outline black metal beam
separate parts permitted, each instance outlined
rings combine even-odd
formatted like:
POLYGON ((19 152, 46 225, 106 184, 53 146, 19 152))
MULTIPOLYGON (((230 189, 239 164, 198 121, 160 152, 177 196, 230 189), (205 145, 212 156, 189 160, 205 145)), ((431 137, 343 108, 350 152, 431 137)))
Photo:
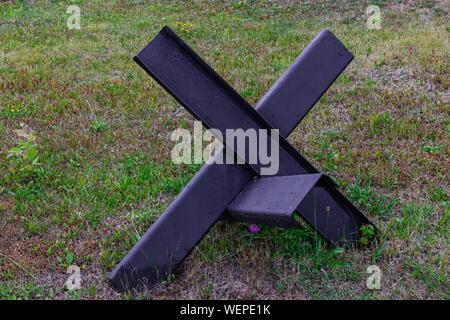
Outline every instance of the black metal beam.
MULTIPOLYGON (((202 121, 206 127, 218 129, 225 137, 227 129, 264 129, 268 130, 272 129, 271 125, 254 109, 203 60, 169 28, 165 28, 137 55, 136 59, 142 67, 154 77, 172 95, 196 117, 202 121)), ((326 193, 330 193, 326 187, 316 191, 321 197, 321 204, 332 211, 336 223, 342 222, 345 226, 333 230, 318 224, 329 223, 329 218, 323 219, 318 217, 309 220, 319 233, 334 244, 341 244, 345 242, 358 242, 359 227, 369 222, 365 216, 357 210, 349 210, 350 208, 341 204, 341 200, 326 193)), ((319 173, 307 160, 284 139, 280 136, 279 151, 279 176, 305 174, 319 173)), ((294 100, 297 94, 294 90, 294 75, 286 82, 291 84, 291 90, 286 84, 281 92, 273 91, 286 102, 294 100)), ((255 174, 259 174, 260 165, 248 164, 255 174)), ((305 218, 311 211, 304 212, 300 209, 299 214, 305 218)), ((303 205, 304 209, 314 208, 314 203, 310 205, 303 205)), ((313 212, 318 215, 323 216, 322 211, 313 212)), ((280 121, 289 121, 281 116, 280 121)), ((231 211, 237 217, 238 211, 231 211)), ((240 156, 245 159, 248 153, 240 156)), ((303 111, 298 117, 302 117, 303 111)), ((286 80, 282 78, 281 83, 286 80)))
MULTIPOLYGON (((130 289, 145 281, 150 286, 166 278, 167 274, 174 271, 219 217, 235 197, 253 177, 253 173, 238 165, 223 165, 213 164, 204 166, 188 184, 161 216, 110 274, 110 280, 120 290, 130 289)), ((279 128, 283 135, 287 135, 312 107, 351 60, 352 56, 339 41, 327 30, 323 30, 303 52, 263 98, 256 108, 271 125, 279 128), (290 92, 291 99, 284 101, 283 90, 290 92), (321 78, 317 86, 307 79, 321 78), (277 116, 278 113, 286 113, 282 116, 277 116)), ((168 87, 162 80, 156 80, 166 88, 168 87)), ((216 156, 222 157, 224 152, 219 152, 216 156)), ((173 33, 166 28, 162 32, 173 33)), ((235 97, 238 102, 241 98, 235 97)), ((148 46, 153 45, 153 40, 148 46)))
MULTIPOLYGON (((219 130, 225 138, 227 129, 265 129, 270 131, 271 127, 265 119, 254 109, 221 77, 182 40, 170 29, 170 28, 166 27, 134 58, 136 62, 159 83, 197 119, 201 121, 206 128, 213 128, 219 130)), ((306 173, 319 173, 316 169, 293 148, 284 138, 280 136, 279 161, 279 175, 290 175, 306 173)), ((259 163, 253 164, 246 163, 256 175, 260 175, 260 169, 265 166, 259 163)), ((247 158, 247 151, 240 155, 243 159, 247 158)))
POLYGON ((294 214, 302 202, 316 186, 321 186, 334 187, 335 183, 330 178, 323 174, 308 174, 304 175, 278 176, 255 178, 240 192, 228 207, 228 211, 235 216, 238 216, 240 221, 257 224, 261 224, 291 228, 297 224, 301 229, 301 224, 295 220, 294 214))

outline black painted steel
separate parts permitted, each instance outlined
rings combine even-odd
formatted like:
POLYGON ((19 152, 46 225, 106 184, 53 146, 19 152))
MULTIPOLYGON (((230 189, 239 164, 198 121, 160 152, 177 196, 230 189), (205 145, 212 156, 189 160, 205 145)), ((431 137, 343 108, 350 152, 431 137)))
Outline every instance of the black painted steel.
MULTIPOLYGON (((253 108, 170 29, 164 29, 137 55, 136 59, 142 67, 150 73, 158 82, 163 84, 167 91, 171 94, 196 117, 203 122, 206 127, 218 129, 225 136, 227 129, 273 129, 262 116, 253 108)), ((344 241, 349 242, 358 241, 359 228, 368 221, 358 210, 353 211, 341 204, 337 198, 326 194, 330 191, 326 188, 317 190, 318 195, 322 195, 320 204, 319 211, 313 211, 315 215, 327 217, 326 222, 335 216, 340 218, 334 221, 337 225, 340 221, 344 224, 343 228, 329 228, 318 226, 324 221, 320 219, 304 219, 312 224, 317 231, 334 244, 339 244, 344 241), (329 211, 333 213, 329 218, 329 211), (323 210, 327 207, 328 211, 323 210)), ((316 169, 295 150, 285 139, 280 137, 279 151, 279 176, 318 173, 316 169)), ((292 92, 286 84, 278 95, 283 98, 285 102, 292 100, 292 92)), ((260 165, 249 164, 255 174, 259 174, 260 165)), ((275 224, 276 219, 267 214, 267 224, 275 224)), ((234 216, 238 216, 238 211, 230 211, 234 216)), ((293 84, 294 79, 290 79, 287 83, 293 84)), ((304 208, 313 208, 313 204, 304 208)), ((301 117, 303 113, 299 113, 297 117, 301 117)), ((282 118, 280 120, 288 121, 288 119, 282 118)), ((244 153, 241 158, 247 158, 244 153)), ((303 211, 298 212, 303 217, 303 211)), ((243 213, 239 220, 246 214, 243 213)), ((248 154, 248 150, 244 151, 248 154)))
POLYGON ((342 214, 341 209, 351 211, 336 193, 334 181, 324 174, 309 174, 305 175, 266 177, 252 180, 239 194, 228 207, 228 211, 239 221, 243 222, 269 225, 289 228, 302 227, 295 217, 295 212, 306 222, 312 226, 329 241, 336 244, 343 244, 343 236, 346 241, 355 242, 359 240, 358 230, 361 225, 353 220, 351 215, 342 214), (335 206, 336 202, 340 207, 335 206))
POLYGON ((315 187, 335 187, 335 183, 330 178, 323 174, 307 174, 305 175, 277 176, 271 177, 262 177, 252 180, 239 194, 228 207, 228 211, 236 216, 240 217, 239 221, 257 224, 266 224, 290 228, 297 225, 301 228, 301 224, 295 220, 294 214, 303 201, 315 187))
MULTIPOLYGON (((166 26, 146 47, 135 59, 154 78, 197 117, 205 122, 207 126, 222 129, 239 127, 244 128, 279 128, 282 135, 287 136, 295 127, 351 60, 352 56, 340 42, 327 30, 322 31, 301 54, 256 106, 257 113, 219 76, 179 38, 166 26), (206 108, 208 104, 216 109, 218 104, 233 114, 239 114, 238 124, 224 119, 219 119, 206 108), (204 95, 199 89, 204 90, 209 94, 208 100, 204 95), (183 80, 178 81, 172 77, 183 80)), ((242 220, 242 210, 226 210, 235 197, 249 183, 261 167, 257 165, 250 166, 251 171, 238 164, 228 165, 211 164, 203 167, 122 261, 116 267, 110 275, 110 280, 120 290, 130 289, 143 282, 150 286, 166 278, 167 274, 174 271, 219 217, 223 214, 234 220, 242 220)), ((317 222, 308 215, 317 208, 317 199, 324 199, 325 210, 334 209, 339 217, 342 213, 347 217, 353 230, 358 230, 361 224, 370 223, 340 192, 329 184, 323 187, 315 186, 303 199, 297 209, 302 217, 333 243, 339 243, 347 231, 341 231, 347 228, 348 221, 336 221, 338 231, 330 234, 329 229, 316 225, 324 221, 317 222)), ((304 173, 315 173, 319 172, 283 139, 280 150, 283 154, 282 173, 296 175, 304 173)), ((287 220, 278 223, 282 225, 286 221, 288 227, 299 227, 298 223, 287 220)), ((224 153, 222 149, 215 157, 222 157, 224 153)), ((357 240, 359 235, 355 235, 353 240, 357 240)), ((221 114, 225 118, 230 115, 221 114)))
POLYGON ((329 87, 352 60, 353 56, 347 49, 328 29, 324 29, 316 36, 261 99, 255 107, 259 114, 265 118, 274 128, 279 128, 281 136, 286 137, 292 132, 329 87))
MULTIPOLYGON (((254 109, 227 83, 183 41, 170 29, 166 27, 135 57, 136 62, 145 70, 159 83, 196 118, 201 121, 206 128, 213 128, 219 130, 224 137, 227 129, 268 129, 273 129, 258 112, 254 109)), ((279 150, 280 168, 278 175, 290 175, 304 173, 319 173, 316 169, 293 148, 284 138, 280 137, 279 143, 281 147, 279 150)), ((260 168, 265 166, 258 163, 250 165, 246 162, 256 175, 260 175, 260 168)), ((243 154, 240 154, 241 158, 246 159, 248 153, 246 149, 243 154)), ((266 144, 270 147, 270 141, 266 144)))

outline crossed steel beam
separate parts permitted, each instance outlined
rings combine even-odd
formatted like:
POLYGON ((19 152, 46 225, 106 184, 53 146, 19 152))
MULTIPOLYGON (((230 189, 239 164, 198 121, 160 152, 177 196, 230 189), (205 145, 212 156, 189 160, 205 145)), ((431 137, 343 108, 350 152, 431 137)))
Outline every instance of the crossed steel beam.
MULTIPOLYGON (((125 291, 143 284, 150 287, 163 280, 181 264, 184 259, 218 219, 222 219, 294 228, 303 228, 293 215, 297 214, 334 245, 347 245, 358 246, 361 226, 373 223, 339 192, 334 183, 328 176, 322 174, 295 149, 285 139, 350 62, 354 57, 337 38, 328 30, 321 31, 264 96, 254 109, 181 39, 166 25, 135 58, 136 62, 196 118, 202 121, 205 127, 218 129, 224 135, 226 129, 280 129, 278 176, 258 177, 262 163, 250 164, 206 164, 200 170, 111 273, 108 278, 118 290, 125 291)), ((227 145, 213 156, 225 158, 227 145)))

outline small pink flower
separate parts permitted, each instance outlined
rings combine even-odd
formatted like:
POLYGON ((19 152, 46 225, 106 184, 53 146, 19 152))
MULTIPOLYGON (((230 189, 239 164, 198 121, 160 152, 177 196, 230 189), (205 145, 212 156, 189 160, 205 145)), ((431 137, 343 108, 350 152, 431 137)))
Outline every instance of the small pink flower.
POLYGON ((260 231, 260 229, 257 225, 251 224, 249 228, 252 233, 256 233, 256 232, 260 231))

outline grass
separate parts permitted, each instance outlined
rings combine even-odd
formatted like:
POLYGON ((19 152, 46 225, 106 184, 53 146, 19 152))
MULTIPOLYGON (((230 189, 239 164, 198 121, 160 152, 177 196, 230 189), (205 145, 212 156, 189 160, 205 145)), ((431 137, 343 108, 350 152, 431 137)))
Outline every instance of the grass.
POLYGON ((448 8, 441 1, 349 1, 345 3, 334 1, 194 1, 124 1, 72 1, 81 8, 81 30, 69 30, 66 25, 66 3, 49 1, 5 1, 0 6, 0 299, 127 299, 132 298, 341 299, 448 299, 449 205, 448 171, 450 158, 448 23, 448 8), (106 276, 193 176, 200 166, 176 166, 170 161, 170 133, 177 128, 192 128, 193 118, 131 60, 164 25, 171 26, 246 99, 254 105, 322 28, 329 28, 354 53, 354 60, 290 137, 289 141, 321 170, 333 176, 344 193, 377 224, 381 231, 371 245, 361 250, 344 250, 330 246, 311 229, 291 230, 261 226, 260 232, 253 235, 245 224, 217 223, 176 272, 152 291, 117 294, 107 283, 106 276), (365 10, 369 4, 379 5, 382 17, 382 30, 367 30, 365 10), (81 266, 82 288, 73 292, 64 288, 69 264, 81 266), (366 286, 367 266, 377 264, 382 269, 381 290, 369 290, 366 286), (27 143, 27 133, 36 137, 27 143))

